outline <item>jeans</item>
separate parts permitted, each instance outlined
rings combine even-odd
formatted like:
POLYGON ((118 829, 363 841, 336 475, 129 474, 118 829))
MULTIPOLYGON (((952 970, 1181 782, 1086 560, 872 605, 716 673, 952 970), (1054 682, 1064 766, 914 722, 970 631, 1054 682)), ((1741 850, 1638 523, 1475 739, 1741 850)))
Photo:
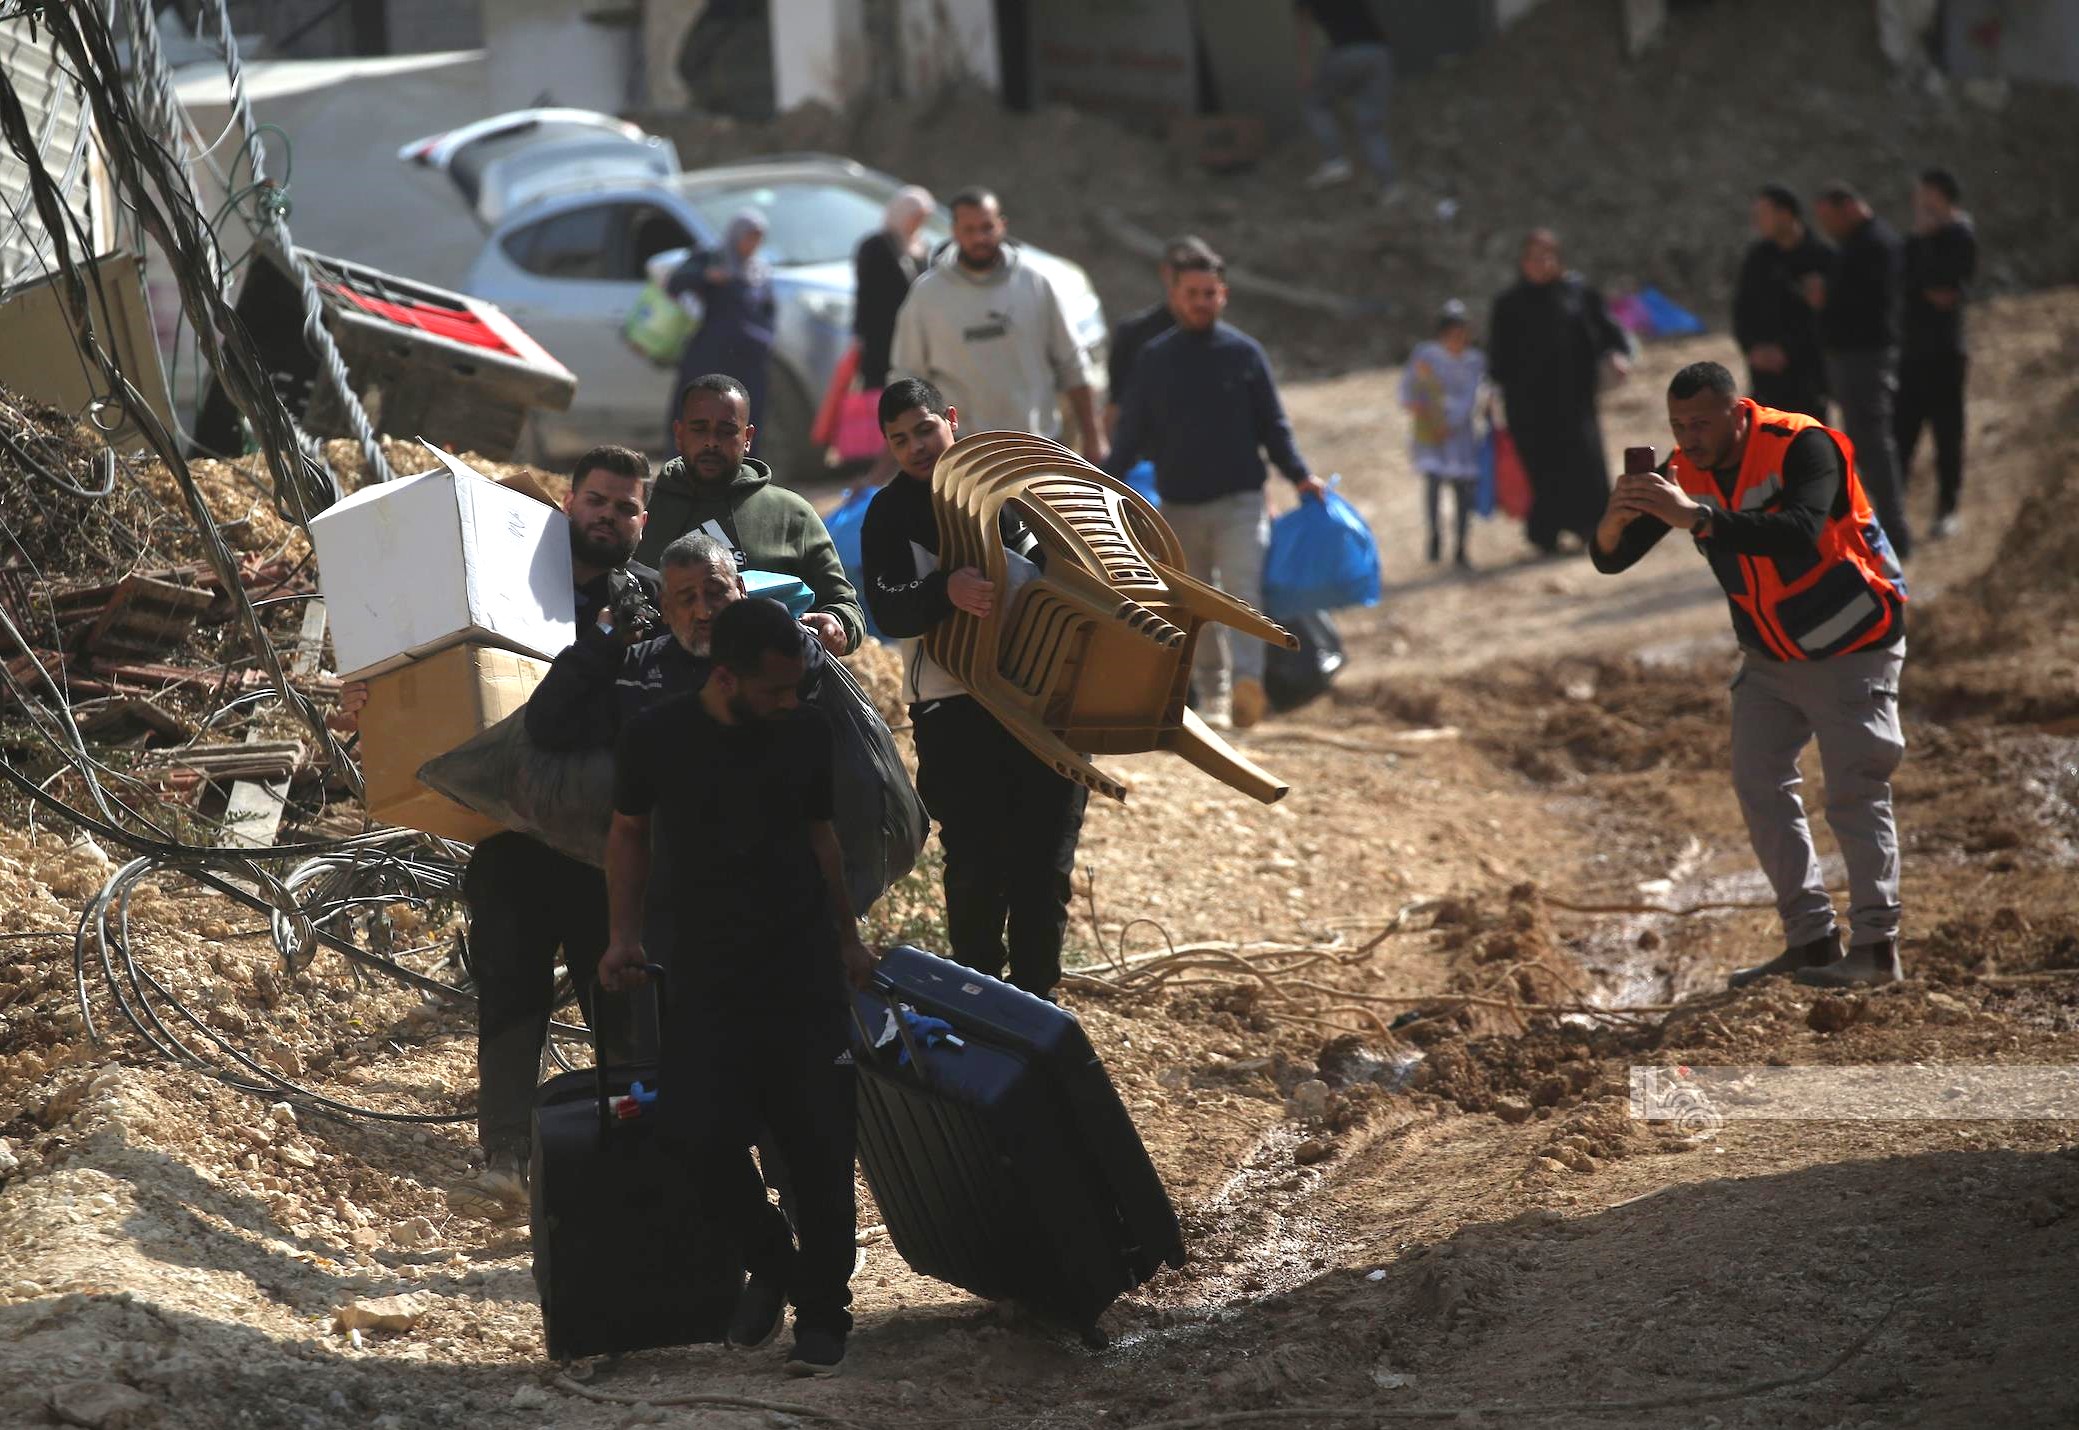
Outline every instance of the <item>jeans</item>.
MULTIPOLYGON (((1260 488, 1199 502, 1165 501, 1162 514, 1180 542, 1190 573, 1257 609, 1262 607, 1262 572, 1270 528, 1260 488)), ((1230 694, 1233 680, 1261 680, 1266 647, 1261 641, 1230 632, 1226 627, 1209 625, 1201 630, 1195 657, 1195 689, 1211 699, 1230 694)))
POLYGON ((1904 505, 1897 458, 1894 409, 1898 386, 1898 350, 1884 350, 1830 351, 1825 355, 1829 385, 1841 415, 1841 429, 1854 446, 1856 466, 1876 516, 1901 560, 1910 554, 1912 542, 1904 505))
POLYGON ((1382 185, 1392 185, 1396 172, 1391 148, 1386 132, 1387 109, 1393 85, 1394 71, 1389 47, 1375 43, 1331 47, 1321 59, 1313 81, 1303 96, 1303 116, 1313 135, 1332 160, 1344 157, 1344 147, 1335 109, 1337 99, 1350 99, 1354 126, 1366 162, 1382 185))
POLYGON ((1899 854, 1890 780, 1905 751, 1897 703, 1903 651, 1894 647, 1810 661, 1780 661, 1746 653, 1732 685, 1732 775, 1754 851, 1774 891, 1789 947, 1824 937, 1834 925, 1833 903, 1825 887, 1799 787, 1799 756, 1816 735, 1826 787, 1826 818, 1845 863, 1849 883, 1851 943, 1859 945, 1894 939, 1900 927, 1899 854))
POLYGON ((917 787, 931 816, 938 821, 952 958, 998 978, 1008 969, 1013 985, 1046 997, 1059 980, 1075 855, 1089 792, 1043 764, 974 699, 962 695, 914 706, 913 725, 918 762, 917 787))
POLYGON ((1923 424, 1932 428, 1938 484, 1937 516, 1945 516, 1956 510, 1962 481, 1965 432, 1965 387, 1968 360, 1963 352, 1936 352, 1908 355, 1902 362, 1894 428, 1901 486, 1909 483, 1911 466, 1923 424))
POLYGON ((608 943, 608 907, 604 874, 525 835, 507 831, 477 843, 464 875, 463 890, 469 914, 469 953, 478 993, 479 1140, 485 1151, 527 1157, 532 1135, 532 1110, 544 1043, 552 1016, 556 963, 559 950, 609 1063, 636 1062, 648 1049, 652 1015, 630 994, 609 994, 595 989, 597 964, 608 943))

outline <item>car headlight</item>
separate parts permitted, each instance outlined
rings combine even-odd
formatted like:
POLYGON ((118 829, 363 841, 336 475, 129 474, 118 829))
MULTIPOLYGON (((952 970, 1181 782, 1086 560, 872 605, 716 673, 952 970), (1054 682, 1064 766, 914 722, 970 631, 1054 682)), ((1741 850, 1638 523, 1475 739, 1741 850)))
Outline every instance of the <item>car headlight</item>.
POLYGON ((847 294, 828 292, 815 292, 804 295, 801 301, 802 310, 813 320, 821 324, 847 332, 851 329, 854 311, 853 299, 847 294))

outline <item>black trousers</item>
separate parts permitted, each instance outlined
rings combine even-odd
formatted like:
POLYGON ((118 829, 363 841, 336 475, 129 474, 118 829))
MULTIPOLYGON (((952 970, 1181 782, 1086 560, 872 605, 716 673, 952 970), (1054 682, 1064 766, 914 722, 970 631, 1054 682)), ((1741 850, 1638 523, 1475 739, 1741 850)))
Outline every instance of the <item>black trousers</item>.
POLYGON ((638 1060, 647 1050, 650 1015, 629 996, 596 990, 597 965, 610 937, 604 872, 562 854, 529 836, 507 831, 477 843, 464 876, 463 891, 469 915, 469 949, 478 991, 479 1142, 487 1152, 526 1157, 531 1141, 531 1113, 544 1042, 552 1018, 557 954, 569 969, 588 1023, 598 1034, 607 1060, 616 1063, 638 1060))
POLYGON ((1455 532, 1455 555, 1461 560, 1465 558, 1474 484, 1424 472, 1428 537, 1428 557, 1432 562, 1440 559, 1442 548, 1441 509, 1443 490, 1451 488, 1454 506, 1455 532))
POLYGON ((939 828, 952 956, 962 964, 1000 978, 1009 966, 1009 982, 1043 997, 1059 982, 1075 854, 1088 792, 1045 766, 974 699, 962 696, 921 704, 912 709, 920 794, 939 828))
POLYGON ((667 1132, 680 1147, 702 1216, 693 1234, 735 1238, 751 1275, 781 1282, 796 1311, 796 1327, 849 1332, 850 1277, 856 1258, 857 1211, 854 1185, 856 1078, 848 1034, 849 1008, 835 1005, 747 1013, 706 1004, 674 1017, 661 1053, 660 1082, 672 1105, 667 1132), (755 1138, 777 1153, 788 1171, 794 1227, 768 1202, 748 1152, 755 1138), (691 1089, 691 1097, 673 1096, 673 1089, 691 1089))
POLYGON ((1967 356, 1961 352, 1908 353, 1901 361, 1899 390, 1894 411, 1894 428, 1901 485, 1908 481, 1923 424, 1932 428, 1938 486, 1937 517, 1949 515, 1957 508, 1963 474, 1967 356))

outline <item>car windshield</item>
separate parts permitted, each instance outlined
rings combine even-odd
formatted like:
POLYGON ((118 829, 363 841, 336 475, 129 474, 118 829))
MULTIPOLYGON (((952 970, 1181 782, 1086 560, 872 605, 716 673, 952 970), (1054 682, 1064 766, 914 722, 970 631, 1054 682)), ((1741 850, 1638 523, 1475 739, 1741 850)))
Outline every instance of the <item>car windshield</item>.
MULTIPOLYGON (((734 214, 747 207, 761 212, 768 226, 763 255, 773 265, 786 266, 849 261, 860 239, 881 226, 884 206, 893 191, 881 193, 843 183, 811 180, 768 184, 750 183, 707 185, 685 189, 685 197, 710 232, 721 234, 734 214)), ((935 216, 926 225, 927 238, 934 242, 945 235, 945 224, 935 216)))

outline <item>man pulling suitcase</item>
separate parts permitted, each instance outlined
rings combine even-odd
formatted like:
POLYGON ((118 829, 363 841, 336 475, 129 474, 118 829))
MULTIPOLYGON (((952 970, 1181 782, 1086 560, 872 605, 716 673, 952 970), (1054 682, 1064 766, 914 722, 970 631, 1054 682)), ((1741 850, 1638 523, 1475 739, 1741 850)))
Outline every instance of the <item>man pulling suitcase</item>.
POLYGON ((805 666, 798 631, 784 607, 767 599, 744 599, 724 607, 710 627, 714 671, 699 691, 651 706, 624 729, 616 760, 616 807, 606 860, 612 937, 598 968, 603 986, 621 990, 644 979, 643 907, 651 873, 674 882, 679 908, 699 911, 676 922, 670 950, 655 950, 676 980, 663 1035, 656 1114, 681 1163, 700 1215, 693 1226, 657 1229, 661 1235, 736 1236, 750 1274, 729 1333, 735 1344, 760 1345, 776 1334, 787 1301, 796 1309, 790 1374, 828 1376, 840 1370, 847 1336, 856 1215, 853 1187, 855 1096, 846 983, 863 984, 875 966, 849 906, 832 814, 832 735, 826 722, 798 699, 805 666), (721 1181, 762 1126, 793 1175, 798 1242, 721 1181))

